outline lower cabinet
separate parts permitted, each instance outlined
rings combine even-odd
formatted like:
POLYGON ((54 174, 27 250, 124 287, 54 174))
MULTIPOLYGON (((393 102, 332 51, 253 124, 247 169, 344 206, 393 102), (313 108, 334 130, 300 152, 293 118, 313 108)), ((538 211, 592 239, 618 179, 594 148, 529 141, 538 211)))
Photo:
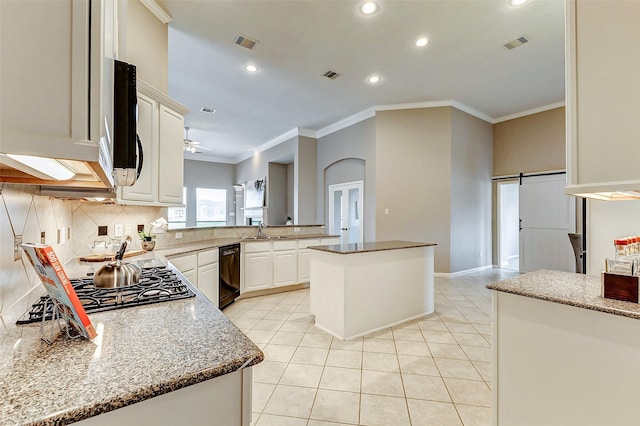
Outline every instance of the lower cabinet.
POLYGON ((210 250, 202 251, 197 253, 198 263, 197 276, 198 288, 214 305, 219 306, 219 275, 218 248, 210 250))
POLYGON ((311 250, 307 247, 320 245, 320 239, 307 239, 305 240, 300 240, 298 248, 298 282, 303 283, 310 281, 310 266, 311 250))
POLYGON ((252 242, 245 242, 243 251, 242 293, 310 282, 310 263, 311 251, 310 246, 339 244, 337 236, 319 239, 292 239, 252 242))
POLYGON ((242 292, 246 292, 267 289, 272 287, 271 271, 272 255, 271 241, 264 241, 262 242, 249 242, 244 244, 244 267, 242 292))
POLYGON ((219 279, 218 256, 218 248, 213 249, 203 250, 196 253, 168 258, 170 262, 194 285, 213 303, 218 307, 219 299, 219 279))
POLYGON ((197 256, 194 252, 193 254, 184 255, 180 256, 172 257, 169 260, 193 285, 197 286, 198 283, 197 278, 197 256))
POLYGON ((298 284, 297 246, 298 242, 294 240, 290 240, 288 241, 275 241, 273 244, 273 287, 277 287, 298 284))

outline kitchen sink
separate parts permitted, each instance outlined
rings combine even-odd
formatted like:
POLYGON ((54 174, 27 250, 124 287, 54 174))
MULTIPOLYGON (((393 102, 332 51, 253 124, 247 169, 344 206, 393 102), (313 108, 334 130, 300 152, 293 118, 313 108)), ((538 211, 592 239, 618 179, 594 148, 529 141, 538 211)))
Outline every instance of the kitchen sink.
POLYGON ((241 238, 244 240, 260 240, 279 239, 285 239, 288 237, 284 236, 245 236, 241 238))

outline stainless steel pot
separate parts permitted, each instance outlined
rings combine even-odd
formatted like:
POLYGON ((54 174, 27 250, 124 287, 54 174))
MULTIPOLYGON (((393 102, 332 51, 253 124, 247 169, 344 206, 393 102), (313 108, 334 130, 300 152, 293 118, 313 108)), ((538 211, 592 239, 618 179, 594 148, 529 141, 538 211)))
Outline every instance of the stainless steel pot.
POLYGON ((114 261, 102 266, 94 275, 93 280, 95 286, 99 288, 118 288, 130 286, 138 283, 141 275, 141 268, 134 264, 122 261, 123 256, 128 242, 125 241, 116 255, 114 261))

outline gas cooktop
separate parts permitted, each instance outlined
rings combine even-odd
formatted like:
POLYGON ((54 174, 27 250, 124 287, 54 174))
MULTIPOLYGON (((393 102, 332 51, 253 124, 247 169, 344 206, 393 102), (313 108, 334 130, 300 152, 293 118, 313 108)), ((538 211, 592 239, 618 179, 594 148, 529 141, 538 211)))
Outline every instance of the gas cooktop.
MULTIPOLYGON (((122 288, 96 288, 91 277, 70 280, 83 306, 88 314, 105 311, 157 303, 165 301, 195 297, 194 292, 174 272, 163 267, 153 267, 151 268, 143 268, 140 280, 138 284, 122 288)), ((16 324, 25 324, 37 322, 43 319, 48 320, 52 318, 53 305, 50 300, 49 296, 42 296, 22 318, 18 320, 16 324)))

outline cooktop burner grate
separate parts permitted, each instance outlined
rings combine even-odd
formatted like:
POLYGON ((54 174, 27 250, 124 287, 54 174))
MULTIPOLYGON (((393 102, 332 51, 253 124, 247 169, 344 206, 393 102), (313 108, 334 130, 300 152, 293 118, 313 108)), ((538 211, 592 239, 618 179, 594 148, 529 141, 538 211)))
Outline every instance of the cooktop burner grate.
MULTIPOLYGON (((163 267, 143 268, 140 280, 138 284, 118 289, 95 288, 92 277, 70 280, 87 314, 150 304, 171 300, 190 298, 195 296, 194 292, 173 272, 163 267)), ((50 301, 49 296, 41 296, 38 302, 33 304, 29 312, 16 322, 19 324, 27 324, 42 321, 44 313, 45 321, 52 318, 53 305, 50 301)))

